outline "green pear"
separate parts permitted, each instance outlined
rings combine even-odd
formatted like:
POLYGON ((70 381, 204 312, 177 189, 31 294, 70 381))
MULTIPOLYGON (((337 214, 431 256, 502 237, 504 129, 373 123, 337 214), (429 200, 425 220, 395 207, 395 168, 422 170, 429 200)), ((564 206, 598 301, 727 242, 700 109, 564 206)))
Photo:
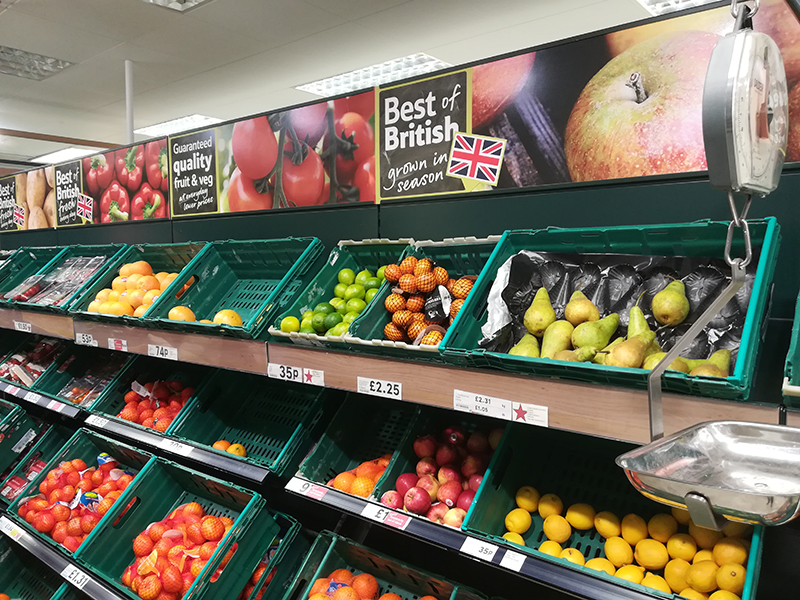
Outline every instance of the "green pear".
POLYGON ((726 349, 721 349, 713 353, 709 358, 708 363, 716 367, 721 371, 725 373, 724 377, 727 377, 729 373, 731 358, 731 351, 726 349))
POLYGON ((628 339, 645 332, 650 331, 650 328, 647 322, 644 313, 638 305, 632 306, 629 312, 629 319, 627 335, 628 339))
POLYGON ((542 337, 545 331, 556 319, 555 311, 552 307, 547 290, 542 286, 537 292, 531 305, 526 311, 524 317, 524 324, 529 333, 537 337, 542 337))
POLYGON ((658 342, 654 340, 645 352, 645 359, 654 354, 662 352, 662 348, 658 342))
MULTIPOLYGON (((666 352, 657 352, 646 357, 643 363, 642 368, 647 370, 651 370, 666 356, 666 352)), ((668 369, 678 371, 685 373, 689 373, 690 370, 684 358, 678 357, 669 365, 668 369)))
POLYGON ((693 359, 682 357, 682 359, 687 365, 690 371, 705 365, 710 364, 708 359, 693 359))
POLYGON ((670 326, 676 326, 683 322, 688 315, 690 307, 689 302, 685 294, 685 285, 679 279, 671 282, 662 290, 653 297, 652 304, 652 311, 655 318, 660 324, 670 326))
POLYGON ((574 328, 570 322, 562 320, 558 320, 549 325, 544 333, 541 349, 541 358, 553 358, 560 351, 570 349, 570 338, 574 328))
POLYGON ((604 365, 607 357, 609 353, 602 352, 598 352, 592 360, 593 363, 596 364, 604 365))
POLYGON ((572 343, 575 348, 590 347, 601 349, 606 347, 617 328, 620 320, 618 314, 614 313, 598 321, 584 322, 577 326, 572 334, 572 343))
POLYGON ((704 376, 724 378, 728 376, 727 372, 722 370, 715 365, 708 363, 707 364, 701 365, 691 370, 690 375, 695 376, 704 376))
POLYGON ((572 295, 568 303, 565 308, 565 319, 570 322, 573 326, 577 326, 584 322, 595 321, 599 320, 600 316, 597 308, 580 290, 576 290, 572 295))
POLYGON ((608 345, 599 352, 606 353, 607 353, 611 351, 611 349, 617 345, 625 341, 625 338, 621 337, 618 337, 608 345))
POLYGON ((539 358, 540 354, 539 347, 539 343, 537 338, 529 333, 526 333, 522 338, 509 352, 510 355, 533 357, 534 358, 539 358))
POLYGON ((580 348, 576 350, 563 350, 558 352, 553 358, 556 360, 560 360, 574 362, 585 362, 590 361, 595 357, 597 353, 596 349, 587 347, 588 348, 580 348))
POLYGON ((651 330, 637 335, 621 343, 613 348, 606 358, 604 365, 633 368, 638 368, 642 366, 645 352, 655 338, 655 334, 651 330))

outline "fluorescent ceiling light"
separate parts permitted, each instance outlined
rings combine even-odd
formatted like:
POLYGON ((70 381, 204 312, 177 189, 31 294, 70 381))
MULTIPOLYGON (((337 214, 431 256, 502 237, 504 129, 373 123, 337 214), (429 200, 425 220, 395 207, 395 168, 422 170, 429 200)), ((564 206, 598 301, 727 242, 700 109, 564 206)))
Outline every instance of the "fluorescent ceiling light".
POLYGON ((364 89, 419 75, 436 71, 453 66, 423 53, 415 54, 381 63, 357 70, 297 86, 296 89, 321 96, 333 96, 364 89))
POLYGON ((134 130, 135 134, 136 133, 153 137, 169 135, 208 125, 213 125, 221 122, 221 119, 197 114, 193 114, 186 116, 134 130))
POLYGON ((176 11, 181 12, 189 10, 207 2, 209 0, 141 0, 144 2, 175 10, 176 11))
POLYGON ((42 164, 59 164, 87 156, 104 151, 103 149, 81 148, 69 147, 44 155, 29 160, 32 162, 42 164))
POLYGON ((73 65, 74 63, 5 46, 0 46, 0 73, 40 81, 45 79, 73 65))
POLYGON ((656 16, 662 15, 691 8, 707 5, 715 2, 718 0, 637 0, 645 9, 649 11, 651 15, 656 16))

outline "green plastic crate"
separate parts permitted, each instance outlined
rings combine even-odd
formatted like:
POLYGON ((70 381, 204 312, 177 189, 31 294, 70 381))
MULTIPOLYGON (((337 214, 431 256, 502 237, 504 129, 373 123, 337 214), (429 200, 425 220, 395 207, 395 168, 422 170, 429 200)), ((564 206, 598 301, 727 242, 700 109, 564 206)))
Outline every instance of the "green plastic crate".
MULTIPOLYGON (((84 319, 127 325, 145 326, 144 317, 137 317, 125 315, 108 315, 86 311, 88 307, 102 289, 111 289, 113 280, 117 277, 121 267, 126 264, 143 260, 150 264, 154 273, 163 272, 180 272, 197 256, 208 246, 207 242, 188 243, 131 245, 127 247, 111 261, 107 269, 90 285, 85 288, 83 292, 71 305, 70 312, 84 319)), ((180 289, 171 285, 164 293, 172 289, 180 289)), ((144 315, 150 314, 153 305, 144 315)))
POLYGON ((795 316, 792 327, 792 332, 790 346, 787 355, 785 365, 783 389, 783 397, 785 405, 793 408, 800 408, 800 295, 796 307, 795 316))
POLYGON ((88 600, 90 597, 78 589, 65 582, 61 586, 51 598, 51 600, 88 600))
MULTIPOLYGON (((412 405, 355 394, 349 394, 321 437, 300 466, 297 473, 313 481, 326 484, 340 473, 353 469, 363 462, 376 459, 388 454, 395 456, 418 410, 412 405)), ((388 468, 375 487, 382 485, 387 476, 388 468)))
MULTIPOLYGON (((362 241, 342 240, 331 252, 326 263, 321 268, 311 282, 286 310, 275 319, 269 330, 272 340, 278 342, 291 342, 301 345, 339 349, 344 349, 344 336, 333 337, 299 332, 285 333, 280 330, 280 324, 284 317, 294 316, 300 319, 305 310, 310 310, 319 303, 332 298, 334 288, 338 282, 338 272, 348 267, 357 273, 367 268, 374 273, 382 266, 398 262, 413 250, 413 240, 409 239, 394 240, 384 239, 360 240, 362 241)), ((383 286, 391 285, 385 282, 383 286)))
MULTIPOLYGON (((482 337, 480 329, 487 319, 487 298, 498 269, 508 258, 525 249, 547 252, 574 253, 614 253, 671 256, 722 257, 728 223, 705 221, 695 223, 605 228, 526 230, 509 231, 505 233, 440 346, 444 355, 464 361, 471 366, 492 368, 514 373, 567 379, 589 383, 646 388, 648 371, 644 370, 516 356, 479 349, 478 343, 482 337)), ((749 221, 753 247, 758 257, 757 269, 736 362, 733 373, 727 379, 689 375, 668 370, 663 378, 663 388, 668 391, 733 400, 747 400, 752 385, 759 348, 765 331, 766 312, 780 241, 779 226, 774 218, 749 221)), ((742 256, 744 252, 741 237, 735 237, 731 256, 742 256)))
POLYGON ((335 569, 347 569, 356 574, 367 573, 374 576, 379 586, 379 595, 390 593, 396 594, 403 600, 417 600, 421 597, 430 595, 440 600, 486 600, 484 595, 470 588, 457 584, 432 573, 406 564, 339 535, 323 530, 316 539, 300 571, 292 584, 291 595, 284 598, 307 598, 309 589, 318 578, 327 578, 335 569))
MULTIPOLYGON (((64 461, 82 459, 88 467, 97 466, 97 455, 104 453, 119 461, 121 467, 141 473, 152 457, 149 453, 143 452, 128 445, 84 429, 79 429, 61 448, 23 492, 8 508, 9 516, 36 537, 68 556, 73 554, 61 544, 54 541, 49 535, 38 532, 34 527, 18 515, 19 507, 27 497, 39 495, 39 485, 46 479, 47 473, 64 461)), ((114 504, 126 503, 127 488, 114 504)), ((109 518, 110 510, 99 521, 95 531, 109 518)), ((88 544, 94 534, 93 530, 82 544, 81 548, 88 544)))
POLYGON ((13 599, 24 600, 44 600, 52 597, 62 584, 62 580, 56 572, 52 570, 44 563, 17 544, 10 542, 6 536, 0 536, 0 593, 6 594, 13 599))
MULTIPOLYGON (((52 361, 32 384, 31 386, 26 386, 19 382, 0 376, 0 381, 3 381, 22 389, 32 389, 35 384, 42 378, 52 371, 57 369, 61 359, 69 353, 70 348, 75 345, 65 340, 57 339, 61 347, 55 352, 55 357, 52 361)), ((47 336, 24 334, 18 345, 5 354, 0 364, 5 363, 12 355, 22 352, 28 352, 33 350, 37 343, 44 339, 52 339, 47 336)))
POLYGON ((22 247, 0 267, 0 297, 24 282, 27 278, 36 274, 56 260, 68 248, 60 247, 22 247))
MULTIPOLYGON (((542 494, 553 493, 561 498, 565 510, 574 503, 589 503, 597 512, 610 511, 622 519, 626 514, 636 513, 647 521, 656 514, 669 512, 669 508, 644 497, 631 486, 622 470, 615 465, 615 457, 635 447, 631 444, 543 428, 535 428, 535 436, 529 425, 511 424, 500 442, 494 458, 463 524, 462 529, 499 545, 543 559, 555 561, 567 567, 581 570, 594 576, 607 578, 617 584, 643 591, 644 587, 539 552, 538 548, 546 538, 542 529, 543 519, 533 512, 531 528, 522 535, 526 546, 520 546, 502 538, 505 531, 504 518, 516 506, 515 497, 517 489, 526 485, 534 487, 542 494)), ((572 547, 582 552, 586 560, 604 556, 604 538, 593 528, 587 531, 574 530, 562 548, 572 547)), ((747 580, 742 600, 754 600, 761 555, 761 527, 755 527, 747 567, 747 580)), ((687 527, 679 526, 679 532, 685 532, 687 527)))
MULTIPOLYGON (((137 356, 130 360, 126 365, 87 409, 93 413, 122 422, 129 426, 143 428, 136 423, 120 419, 117 415, 121 412, 125 405, 124 396, 131 388, 132 382, 139 381, 143 386, 147 381, 168 380, 175 380, 199 390, 206 379, 215 371, 204 366, 187 363, 176 363, 152 357, 137 356)), ((196 393, 186 403, 178 416, 191 409, 196 393)), ((164 433, 168 434, 172 432, 178 420, 176 417, 164 433)), ((153 429, 142 428, 157 434, 161 433, 153 429)))
POLYGON ((183 597, 184 600, 196 600, 200 598, 218 598, 235 599, 243 589, 267 550, 279 532, 279 527, 266 508, 265 502, 259 494, 220 480, 196 472, 157 457, 145 467, 107 514, 107 518, 94 530, 75 554, 75 559, 96 575, 110 584, 124 597, 135 600, 139 597, 121 582, 122 573, 135 560, 131 542, 151 523, 167 517, 171 511, 186 503, 196 501, 204 507, 206 514, 230 517, 235 523, 203 570, 183 597), (238 544, 237 550, 217 580, 211 583, 211 576, 234 543, 238 544), (124 510, 130 501, 136 502, 130 509, 124 510))
MULTIPOLYGON (((344 338, 353 351, 391 357, 436 362, 452 362, 456 364, 463 364, 457 357, 446 357, 440 354, 440 348, 435 346, 414 345, 410 343, 386 340, 384 336, 384 327, 391 319, 391 314, 385 309, 385 300, 392 292, 392 287, 386 282, 381 288, 365 311, 351 324, 350 331, 344 338)), ((483 239, 471 238, 462 238, 448 239, 437 242, 430 241, 414 242, 414 250, 409 254, 419 258, 430 258, 448 271, 453 279, 471 274, 478 277, 502 236, 491 236, 483 239)))
POLYGON ((47 306, 29 302, 21 302, 9 300, 0 300, 0 305, 28 310, 61 314, 67 313, 72 303, 76 301, 92 283, 103 277, 116 257, 123 253, 126 246, 121 244, 110 244, 106 245, 82 245, 68 246, 44 267, 37 274, 46 275, 52 272, 63 264, 65 260, 78 257, 84 257, 105 256, 107 261, 92 275, 82 283, 78 289, 57 306, 47 306))
POLYGON ((211 242, 207 248, 186 270, 182 271, 165 292, 159 296, 145 316, 147 323, 154 326, 181 331, 248 338, 256 338, 269 324, 277 313, 283 310, 307 284, 316 271, 310 267, 321 257, 324 247, 316 237, 264 240, 211 242), (244 321, 242 327, 198 322, 202 319, 213 320, 215 314, 222 309, 234 309, 244 321), (199 321, 191 322, 168 320, 169 310, 178 305, 190 307, 199 321), (180 293, 184 285, 193 281, 190 288, 180 293))
POLYGON ((40 422, 35 420, 22 408, 12 403, 0 400, 0 433, 3 437, 0 441, 0 473, 4 473, 33 442, 40 432, 42 426, 40 422))
POLYGON ((327 393, 326 388, 284 382, 248 374, 219 370, 198 391, 193 407, 180 413, 170 431, 170 435, 229 457, 235 456, 212 448, 215 442, 221 440, 242 444, 247 452, 247 457, 235 457, 240 460, 266 468, 281 476, 300 453, 306 450, 311 442, 313 431, 322 414, 324 399, 327 393))

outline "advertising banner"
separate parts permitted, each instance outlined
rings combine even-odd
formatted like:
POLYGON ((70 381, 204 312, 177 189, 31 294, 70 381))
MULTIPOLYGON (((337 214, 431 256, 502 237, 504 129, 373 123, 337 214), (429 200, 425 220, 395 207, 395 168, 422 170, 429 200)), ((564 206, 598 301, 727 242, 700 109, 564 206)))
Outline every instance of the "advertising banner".
MULTIPOLYGON (((55 187, 56 219, 54 226, 59 227, 80 224, 84 222, 79 215, 79 202, 82 206, 83 201, 81 197, 82 183, 82 165, 80 161, 54 166, 55 187)), ((81 205, 81 215, 83 213, 81 205)))
POLYGON ((16 205, 16 193, 15 176, 11 176, 0 178, 0 231, 16 230, 17 226, 14 221, 14 209, 16 205))
POLYGON ((218 213, 217 179, 216 166, 216 133, 215 128, 203 131, 169 138, 169 150, 171 170, 171 181, 173 204, 173 215, 177 217, 191 215, 218 213))

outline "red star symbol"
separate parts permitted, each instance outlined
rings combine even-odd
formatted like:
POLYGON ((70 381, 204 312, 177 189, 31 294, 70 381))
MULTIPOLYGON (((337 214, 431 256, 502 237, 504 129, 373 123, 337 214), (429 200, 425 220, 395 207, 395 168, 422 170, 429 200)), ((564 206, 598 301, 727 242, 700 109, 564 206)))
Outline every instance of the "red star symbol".
POLYGON ((525 417, 527 413, 522 407, 520 403, 519 408, 513 409, 513 410, 515 414, 515 420, 520 419, 518 420, 526 421, 525 417))
POLYGON ((306 381, 308 382, 312 382, 312 373, 309 371, 305 373, 306 381))

